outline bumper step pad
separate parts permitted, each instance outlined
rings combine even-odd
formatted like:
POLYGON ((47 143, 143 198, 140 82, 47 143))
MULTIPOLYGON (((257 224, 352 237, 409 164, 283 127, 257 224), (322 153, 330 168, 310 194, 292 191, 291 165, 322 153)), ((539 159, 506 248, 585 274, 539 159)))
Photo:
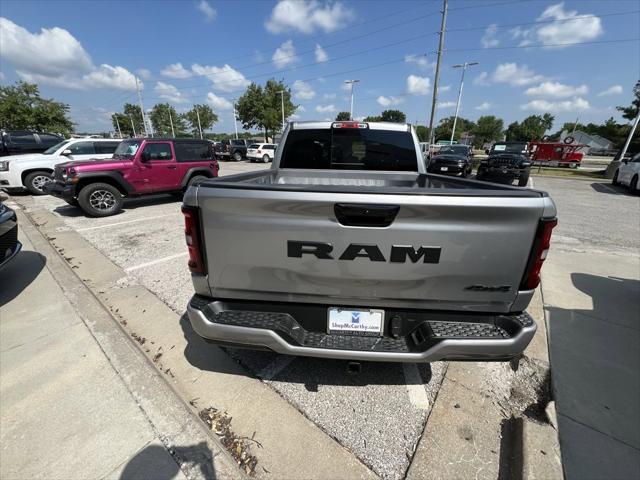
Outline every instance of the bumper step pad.
MULTIPOLYGON (((440 341, 448 339, 467 340, 509 340, 511 336, 506 329, 493 323, 476 323, 465 321, 435 321, 427 320, 421 323, 408 335, 395 338, 388 336, 379 337, 338 334, 329 334, 322 332, 305 330, 289 313, 230 310, 214 312, 206 302, 194 296, 190 305, 203 312, 209 321, 218 324, 268 330, 275 332, 290 344, 310 348, 341 350, 406 353, 424 351, 440 341)), ((524 313, 517 316, 508 316, 522 327, 531 326, 533 322, 528 314, 524 313)))

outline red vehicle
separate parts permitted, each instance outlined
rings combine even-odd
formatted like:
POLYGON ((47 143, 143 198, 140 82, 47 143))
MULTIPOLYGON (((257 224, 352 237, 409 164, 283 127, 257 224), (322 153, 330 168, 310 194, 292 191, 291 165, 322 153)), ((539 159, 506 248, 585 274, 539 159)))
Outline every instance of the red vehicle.
POLYGON ((533 141, 529 143, 529 148, 532 164, 536 165, 551 166, 568 166, 571 168, 576 168, 580 166, 583 157, 583 153, 577 150, 588 145, 573 143, 573 137, 566 137, 564 142, 533 141))
POLYGON ((103 217, 116 214, 121 210, 124 197, 130 197, 158 193, 181 193, 195 183, 218 176, 219 167, 210 142, 205 140, 151 138, 153 139, 129 139, 121 142, 110 159, 69 162, 56 165, 54 172, 54 181, 48 184, 44 192, 63 199, 71 205, 79 205, 82 210, 90 216, 103 217))

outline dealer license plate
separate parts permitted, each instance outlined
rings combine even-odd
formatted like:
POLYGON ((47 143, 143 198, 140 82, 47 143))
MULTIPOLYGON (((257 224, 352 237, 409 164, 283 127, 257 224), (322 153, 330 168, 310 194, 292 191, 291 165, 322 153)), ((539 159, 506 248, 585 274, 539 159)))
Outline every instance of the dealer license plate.
POLYGON ((350 333, 355 335, 376 336, 381 336, 384 323, 384 310, 375 309, 367 310, 358 310, 333 307, 328 309, 328 333, 339 332, 350 333))
POLYGON ((450 169, 447 167, 440 167, 440 170, 443 171, 447 171, 450 169))

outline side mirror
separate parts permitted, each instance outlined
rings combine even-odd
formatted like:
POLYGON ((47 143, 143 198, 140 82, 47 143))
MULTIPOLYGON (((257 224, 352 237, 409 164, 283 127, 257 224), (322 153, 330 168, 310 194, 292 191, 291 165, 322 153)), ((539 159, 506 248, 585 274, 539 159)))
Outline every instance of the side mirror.
POLYGON ((66 150, 63 150, 61 154, 65 156, 71 155, 72 153, 73 152, 69 149, 64 149, 66 150))

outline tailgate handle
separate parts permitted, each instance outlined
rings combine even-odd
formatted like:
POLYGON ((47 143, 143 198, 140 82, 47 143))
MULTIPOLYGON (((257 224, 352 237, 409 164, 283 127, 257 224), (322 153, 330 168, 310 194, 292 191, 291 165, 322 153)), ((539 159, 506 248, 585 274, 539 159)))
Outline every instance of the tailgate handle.
POLYGON ((335 216, 340 224, 346 226, 371 227, 386 227, 392 224, 401 207, 394 205, 349 204, 335 204, 334 207, 335 216))

